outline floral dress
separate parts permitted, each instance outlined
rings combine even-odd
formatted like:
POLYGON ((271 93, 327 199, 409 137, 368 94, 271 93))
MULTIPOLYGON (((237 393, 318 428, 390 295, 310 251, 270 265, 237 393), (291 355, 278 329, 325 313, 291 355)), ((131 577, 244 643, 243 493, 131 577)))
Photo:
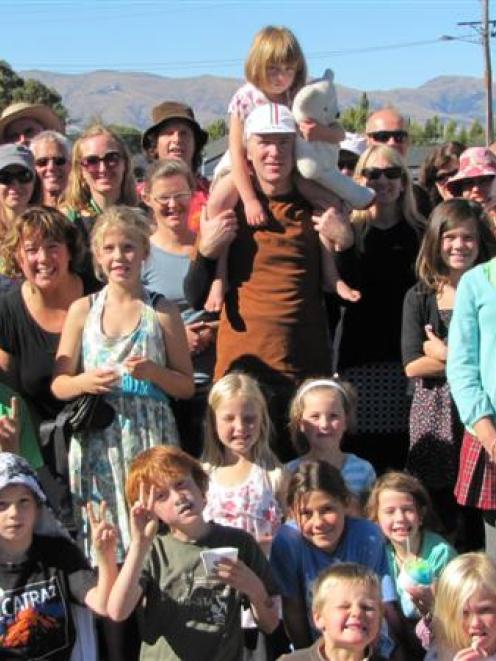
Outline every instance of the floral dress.
POLYGON ((128 517, 129 513, 125 497, 125 484, 130 464, 138 453, 153 446, 164 444, 178 445, 176 425, 166 394, 149 381, 135 379, 121 370, 124 362, 129 357, 144 356, 164 367, 166 363, 165 346, 161 327, 148 293, 143 291, 143 310, 136 328, 129 334, 114 338, 106 337, 102 327, 102 315, 107 293, 107 287, 92 297, 92 304, 83 329, 82 346, 82 369, 86 371, 98 368, 110 367, 121 373, 120 381, 105 398, 114 407, 116 414, 113 423, 104 430, 76 434, 71 440, 69 455, 70 484, 73 501, 74 514, 81 543, 88 558, 91 553, 91 539, 89 526, 84 509, 85 503, 107 501, 109 513, 119 532, 117 555, 118 562, 123 562, 130 540, 128 517))

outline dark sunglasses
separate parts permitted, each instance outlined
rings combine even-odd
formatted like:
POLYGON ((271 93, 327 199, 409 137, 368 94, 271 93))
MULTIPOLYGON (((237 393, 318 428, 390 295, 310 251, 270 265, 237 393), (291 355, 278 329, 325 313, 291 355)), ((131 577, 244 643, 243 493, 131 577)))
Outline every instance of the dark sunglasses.
POLYGON ((457 174, 458 170, 451 170, 453 171, 445 172, 441 172, 437 174, 434 178, 434 181, 437 183, 444 184, 451 178, 457 174))
POLYGON ((338 164, 338 168, 339 170, 348 169, 353 171, 355 168, 358 161, 358 157, 355 159, 349 158, 339 158, 338 164))
POLYGON ((32 182, 34 178, 34 173, 27 169, 23 169, 16 171, 7 171, 9 170, 0 171, 0 184, 5 185, 11 185, 15 181, 21 184, 26 184, 32 182))
POLYGON ((388 131, 384 130, 385 131, 379 131, 373 132, 366 134, 374 140, 381 143, 387 143, 392 138, 396 144, 400 144, 405 142, 408 138, 408 132, 403 130, 388 131))
POLYGON ((38 167, 45 167, 51 162, 56 166, 64 166, 67 162, 67 158, 62 156, 57 157, 41 157, 35 160, 35 165, 38 167))
POLYGON ((365 178, 369 180, 377 180, 383 175, 388 179, 392 180, 400 178, 402 175, 402 168, 399 166, 392 166, 385 168, 380 168, 372 167, 363 169, 362 173, 365 178))
POLYGON ((109 151, 101 157, 96 155, 90 155, 80 160, 82 167, 89 171, 98 171, 100 167, 100 163, 103 162, 106 168, 113 169, 120 163, 122 156, 118 151, 109 151))

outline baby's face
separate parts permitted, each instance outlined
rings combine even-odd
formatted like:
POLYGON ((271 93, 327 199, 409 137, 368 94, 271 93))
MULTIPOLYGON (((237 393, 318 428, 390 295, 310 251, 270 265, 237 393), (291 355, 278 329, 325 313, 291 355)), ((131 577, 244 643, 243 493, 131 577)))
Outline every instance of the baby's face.
POLYGON ((314 618, 317 628, 323 632, 326 649, 344 649, 361 651, 377 638, 380 626, 382 613, 379 591, 374 587, 348 581, 335 581, 326 587, 326 598, 325 603, 320 613, 314 612, 314 618))
POLYGON ((37 502, 31 490, 26 486, 19 484, 12 484, 0 490, 0 548, 12 553, 25 551, 31 545, 34 528, 38 512, 37 502))

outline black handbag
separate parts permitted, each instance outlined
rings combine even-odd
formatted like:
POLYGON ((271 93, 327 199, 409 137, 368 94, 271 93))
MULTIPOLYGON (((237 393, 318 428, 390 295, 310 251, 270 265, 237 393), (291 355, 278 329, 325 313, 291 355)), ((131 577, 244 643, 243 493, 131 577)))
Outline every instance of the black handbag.
POLYGON ((95 431, 104 429, 112 423, 115 417, 115 409, 100 395, 86 393, 68 402, 54 420, 42 422, 40 426, 40 439, 42 447, 53 444, 55 459, 55 466, 57 474, 63 476, 67 475, 67 448, 71 437, 74 433, 95 431))

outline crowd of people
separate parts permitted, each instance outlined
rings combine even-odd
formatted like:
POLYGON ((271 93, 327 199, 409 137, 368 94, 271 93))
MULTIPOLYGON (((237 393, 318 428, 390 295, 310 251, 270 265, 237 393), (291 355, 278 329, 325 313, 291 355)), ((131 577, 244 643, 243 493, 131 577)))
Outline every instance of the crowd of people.
POLYGON ((256 36, 246 62, 246 81, 231 101, 229 147, 211 184, 198 173, 207 136, 186 104, 168 100, 155 107, 141 146, 150 163, 143 182, 136 184, 128 150, 120 136, 102 124, 91 125, 71 144, 57 115, 43 104, 18 103, 5 108, 0 118, 0 618, 0 658, 86 661, 161 660, 270 661, 276 658, 319 661, 496 659, 496 375, 492 360, 496 353, 496 157, 491 149, 450 142, 433 147, 414 182, 408 165, 409 123, 396 107, 376 108, 367 119, 364 135, 345 133, 338 120, 327 126, 310 120, 295 122, 291 102, 307 80, 306 60, 294 34, 286 28, 265 27, 256 36), (339 146, 339 170, 374 193, 366 209, 352 209, 332 191, 296 173, 295 136, 339 146))

